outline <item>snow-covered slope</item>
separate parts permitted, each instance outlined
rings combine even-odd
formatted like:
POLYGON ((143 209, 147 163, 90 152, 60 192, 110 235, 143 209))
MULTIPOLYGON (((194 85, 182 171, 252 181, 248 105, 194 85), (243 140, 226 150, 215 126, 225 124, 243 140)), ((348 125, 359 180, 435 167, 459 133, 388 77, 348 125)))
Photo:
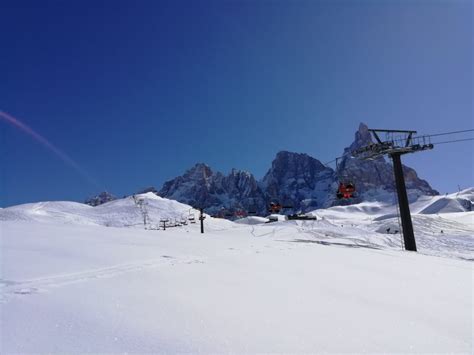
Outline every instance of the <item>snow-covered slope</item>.
MULTIPOLYGON (((468 260, 474 260, 474 213, 469 205, 474 199, 474 189, 470 188, 457 193, 441 196, 425 196, 410 205, 415 236, 419 252, 432 255, 455 257, 468 260)), ((397 206, 393 204, 381 202, 364 202, 357 204, 316 210, 311 212, 318 217, 319 221, 327 224, 328 228, 322 228, 322 224, 310 233, 337 238, 339 243, 345 243, 349 240, 357 240, 358 244, 371 245, 381 248, 403 248, 402 241, 401 228, 397 206)), ((331 243, 337 241, 332 239, 331 243)))
MULTIPOLYGON (((421 253, 401 252, 398 236, 375 233, 363 223, 353 226, 327 216, 316 221, 290 221, 256 225, 239 224, 223 221, 219 230, 208 228, 203 236, 195 224, 163 231, 60 223, 56 224, 21 220, 0 222, 1 242, 0 312, 1 316, 0 353, 346 353, 472 353, 472 262, 423 255, 427 250, 438 255, 455 256, 473 240, 472 233, 463 239, 446 233, 446 243, 420 235, 421 253)), ((343 213, 339 208, 336 212, 342 218, 343 213)), ((120 204, 112 209, 120 212, 120 204)), ((422 215, 431 219, 437 215, 422 215)))
MULTIPOLYGON (((113 227, 129 227, 155 229, 159 227, 161 219, 168 219, 171 224, 192 218, 197 222, 198 212, 188 205, 160 197, 150 192, 109 202, 95 207, 73 202, 43 202, 16 206, 0 210, 0 221, 8 221, 37 222, 53 224, 90 225, 113 227)), ((300 228, 298 224, 284 221, 284 216, 275 215, 284 226, 294 226, 298 232, 297 239, 318 238, 328 239, 332 237, 331 242, 351 244, 356 240, 358 244, 387 248, 401 249, 401 228, 396 205, 383 202, 363 202, 358 204, 319 209, 312 212, 318 219, 317 223, 303 224, 304 228, 300 228)), ((474 195, 474 189, 470 188, 456 193, 443 196, 425 196, 411 204, 412 218, 419 251, 425 254, 445 256, 466 259, 474 259, 474 243, 472 237, 474 233, 474 212, 470 211, 474 195)), ((206 216, 206 228, 212 230, 230 230, 240 225, 252 225, 258 227, 269 220, 259 217, 248 217, 240 220, 236 223, 206 216)))
POLYGON ((144 223, 144 213, 147 213, 147 224, 152 225, 158 225, 161 219, 186 219, 190 216, 197 218, 197 211, 186 205, 173 200, 166 199, 158 196, 150 192, 144 194, 131 196, 105 203, 95 207, 80 203, 64 201, 44 202, 27 204, 6 208, 0 211, 0 221, 10 221, 14 220, 27 221, 33 221, 51 223, 61 223, 85 225, 94 225, 123 227, 138 226, 143 227, 144 223))
POLYGON ((261 217, 255 216, 249 216, 247 217, 241 218, 234 221, 235 223, 240 224, 255 225, 264 223, 268 222, 268 218, 261 217))
MULTIPOLYGON (((469 188, 459 192, 440 196, 422 196, 410 204, 410 209, 412 214, 439 214, 461 212, 467 212, 472 211, 474 202, 474 188, 469 188)), ((397 215, 397 205, 392 201, 366 201, 356 204, 344 206, 338 206, 325 209, 315 210, 320 215, 329 217, 346 219, 350 216, 357 216, 358 219, 369 219, 374 218, 383 219, 397 215)))
POLYGON ((249 217, 236 223, 207 216, 203 235, 197 223, 164 230, 144 229, 144 210, 147 216, 147 227, 153 227, 161 218, 182 219, 198 213, 189 206, 148 193, 117 200, 94 207, 72 202, 47 202, 21 205, 0 210, 1 265, 0 272, 0 353, 255 353, 259 352, 316 353, 472 353, 472 262, 474 258, 474 211, 458 212, 460 201, 473 201, 473 188, 455 194, 420 199, 411 205, 418 253, 403 252, 395 204, 370 202, 313 211, 319 219, 310 221, 287 221, 279 214, 277 222, 265 223, 267 218, 249 217))
POLYGON ((50 202, 41 202, 24 204, 6 208, 0 210, 0 221, 34 221, 41 222, 64 223, 91 224, 97 224, 91 220, 90 215, 93 213, 94 207, 80 203, 68 201, 52 201, 50 202))
POLYGON ((435 196, 431 198, 424 197, 418 201, 415 205, 417 209, 416 213, 427 214, 448 213, 472 211, 474 202, 474 188, 469 188, 456 193, 451 194, 447 194, 443 196, 435 196))
MULTIPOLYGON (((156 229, 160 227, 160 220, 167 219, 169 225, 175 225, 183 221, 190 223, 190 218, 194 218, 194 222, 198 222, 199 212, 190 206, 176 201, 160 197, 150 191, 149 193, 135 195, 105 203, 95 207, 80 203, 64 201, 41 202, 14 206, 0 210, 0 221, 22 221, 37 222, 53 224, 90 225, 113 227, 131 227, 143 229, 156 229)), ((231 221, 213 218, 206 214, 207 228, 214 230, 221 230, 233 225, 231 221)))

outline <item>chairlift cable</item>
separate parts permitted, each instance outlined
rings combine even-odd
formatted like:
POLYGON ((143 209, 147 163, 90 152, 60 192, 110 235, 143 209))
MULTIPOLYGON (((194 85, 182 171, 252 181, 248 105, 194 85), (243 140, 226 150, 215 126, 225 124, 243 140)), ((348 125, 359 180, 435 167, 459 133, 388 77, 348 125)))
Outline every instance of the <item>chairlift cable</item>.
MULTIPOLYGON (((469 129, 465 130, 461 130, 448 132, 433 134, 432 134, 417 136, 411 138, 412 140, 426 138, 424 139, 428 139, 432 137, 448 135, 463 133, 469 132, 473 132, 474 130, 474 129, 469 129)), ((449 141, 437 142, 433 142, 433 144, 442 144, 458 142, 467 141, 473 140, 474 138, 468 138, 466 139, 462 139, 449 141)), ((343 157, 348 154, 342 154, 344 155, 335 158, 330 161, 323 163, 324 167, 335 162, 337 163, 337 160, 343 158, 343 157)), ((396 139, 392 141, 401 141, 401 139, 396 139)))
POLYGON ((474 140, 474 138, 467 138, 465 139, 453 140, 449 141, 437 142, 432 143, 435 145, 444 144, 459 142, 466 141, 470 141, 474 140))
MULTIPOLYGON (((412 141, 419 140, 423 140, 423 144, 425 144, 425 140, 428 140, 429 143, 425 145, 426 147, 430 146, 431 148, 437 144, 444 144, 474 140, 474 138, 459 139, 455 140, 439 142, 435 142, 431 143, 431 137, 435 137, 439 136, 450 135, 469 132, 473 132, 474 129, 469 129, 465 130, 460 130, 448 132, 439 133, 435 134, 411 137, 411 132, 408 139, 412 141)), ((355 188, 353 186, 351 182, 350 185, 340 181, 339 186, 337 193, 338 200, 343 197, 348 199, 348 196, 353 197, 353 192, 355 192, 355 188), (351 190, 349 194, 347 190, 346 186, 349 186, 351 190)), ((336 163, 336 177, 341 181, 341 177, 338 171, 338 160, 343 158, 349 154, 346 152, 341 156, 336 158, 323 164, 324 166, 328 167, 329 164, 336 163)), ((392 145, 396 141, 404 141, 399 139, 392 139, 392 145)), ((399 222, 399 227, 401 227, 400 224, 400 219, 399 222)), ((389 138, 387 135, 387 139, 389 138)), ((399 213, 399 211, 396 212, 399 213)))
POLYGON ((474 129, 469 129, 467 130, 461 130, 449 132, 435 134, 425 135, 425 137, 431 137, 447 135, 456 134, 461 133, 470 132, 474 131, 474 129))
POLYGON ((338 157, 328 162, 322 164, 325 166, 327 166, 327 165, 332 163, 336 161, 336 160, 340 158, 341 157, 338 157))

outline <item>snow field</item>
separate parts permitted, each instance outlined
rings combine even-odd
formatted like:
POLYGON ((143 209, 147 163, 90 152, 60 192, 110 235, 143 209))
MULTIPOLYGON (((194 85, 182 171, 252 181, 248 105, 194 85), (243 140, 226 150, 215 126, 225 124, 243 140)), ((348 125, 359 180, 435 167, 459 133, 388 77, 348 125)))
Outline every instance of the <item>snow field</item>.
MULTIPOLYGON (((0 353, 108 353, 127 352, 150 353, 229 353, 285 352, 290 353, 473 353, 473 298, 474 212, 445 213, 442 208, 431 214, 413 213, 413 220, 419 253, 401 251, 400 234, 387 233, 386 228, 396 229, 398 223, 394 206, 374 202, 314 211, 318 221, 281 221, 265 224, 266 219, 251 217, 237 223, 206 217, 204 234, 200 233, 198 224, 160 230, 144 230, 142 213, 132 198, 111 202, 95 208, 70 202, 51 202, 23 205, 0 210, 0 353)), ((143 195, 151 223, 162 218, 180 218, 193 212, 189 206, 147 194, 143 195)), ((420 200, 411 206, 413 211, 433 209, 444 196, 420 200)))

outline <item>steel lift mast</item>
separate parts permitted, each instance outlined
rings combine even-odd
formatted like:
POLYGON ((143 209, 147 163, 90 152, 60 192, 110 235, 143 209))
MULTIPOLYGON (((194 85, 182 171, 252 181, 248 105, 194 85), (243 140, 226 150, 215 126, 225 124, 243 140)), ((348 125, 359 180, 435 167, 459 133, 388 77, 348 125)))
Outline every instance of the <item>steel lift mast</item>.
POLYGON ((417 133, 416 131, 400 130, 369 129, 375 139, 376 143, 370 144, 355 150, 351 152, 352 156, 364 160, 373 160, 386 155, 390 156, 393 162, 394 173, 401 219, 405 249, 411 251, 417 251, 409 205, 401 160, 401 155, 416 152, 433 149, 433 144, 426 142, 426 137, 418 137, 414 138, 413 135, 417 133), (379 133, 384 133, 388 136, 395 134, 404 134, 406 138, 398 139, 384 140, 380 139, 379 133))

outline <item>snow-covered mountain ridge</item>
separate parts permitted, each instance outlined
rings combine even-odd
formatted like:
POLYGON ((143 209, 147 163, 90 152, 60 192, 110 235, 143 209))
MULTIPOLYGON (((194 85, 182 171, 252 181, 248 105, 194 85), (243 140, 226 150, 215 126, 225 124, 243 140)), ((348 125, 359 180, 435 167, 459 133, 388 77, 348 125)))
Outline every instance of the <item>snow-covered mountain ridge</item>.
MULTIPOLYGON (((171 225, 198 220, 199 212, 189 205, 158 196, 151 192, 108 202, 95 207, 75 202, 62 201, 31 203, 0 209, 0 222, 55 224, 79 226, 97 226, 144 229, 159 229, 161 220, 168 219, 171 225)), ((467 247, 474 234, 474 212, 472 207, 474 199, 474 187, 456 193, 439 196, 424 196, 410 204, 416 236, 426 245, 424 253, 440 255, 439 250, 445 250, 440 254, 453 255, 449 248, 454 248, 462 258, 470 258, 469 254, 474 251, 474 245, 467 247), (470 235, 470 239, 465 238, 470 235)), ((366 201, 358 204, 317 209, 308 212, 318 217, 317 221, 311 225, 311 231, 304 231, 301 237, 341 238, 345 243, 356 238, 359 242, 385 248, 400 245, 400 228, 396 204, 377 201, 366 201)), ((244 218, 236 223, 206 215, 206 229, 229 230, 244 225, 255 225, 264 226, 267 219, 259 217, 244 218)), ((277 222, 285 227, 298 225, 291 221, 277 222)))
MULTIPOLYGON (((31 221, 51 223, 58 223, 123 227, 143 227, 144 223, 143 218, 144 211, 147 213, 147 224, 158 225, 161 219, 172 219, 179 220, 186 219, 192 216, 197 218, 198 211, 191 206, 174 200, 161 197, 152 192, 117 199, 94 207, 85 204, 69 201, 50 201, 24 204, 0 209, 0 221, 31 221)), ((474 187, 459 192, 438 196, 423 196, 410 204, 411 214, 418 215, 454 214, 474 211, 474 187)), ((345 217, 358 215, 367 218, 377 218, 381 220, 395 216, 397 209, 396 204, 377 201, 367 201, 356 204, 344 206, 335 206, 322 209, 316 209, 309 212, 320 216, 329 215, 333 216, 342 213, 345 217)))

